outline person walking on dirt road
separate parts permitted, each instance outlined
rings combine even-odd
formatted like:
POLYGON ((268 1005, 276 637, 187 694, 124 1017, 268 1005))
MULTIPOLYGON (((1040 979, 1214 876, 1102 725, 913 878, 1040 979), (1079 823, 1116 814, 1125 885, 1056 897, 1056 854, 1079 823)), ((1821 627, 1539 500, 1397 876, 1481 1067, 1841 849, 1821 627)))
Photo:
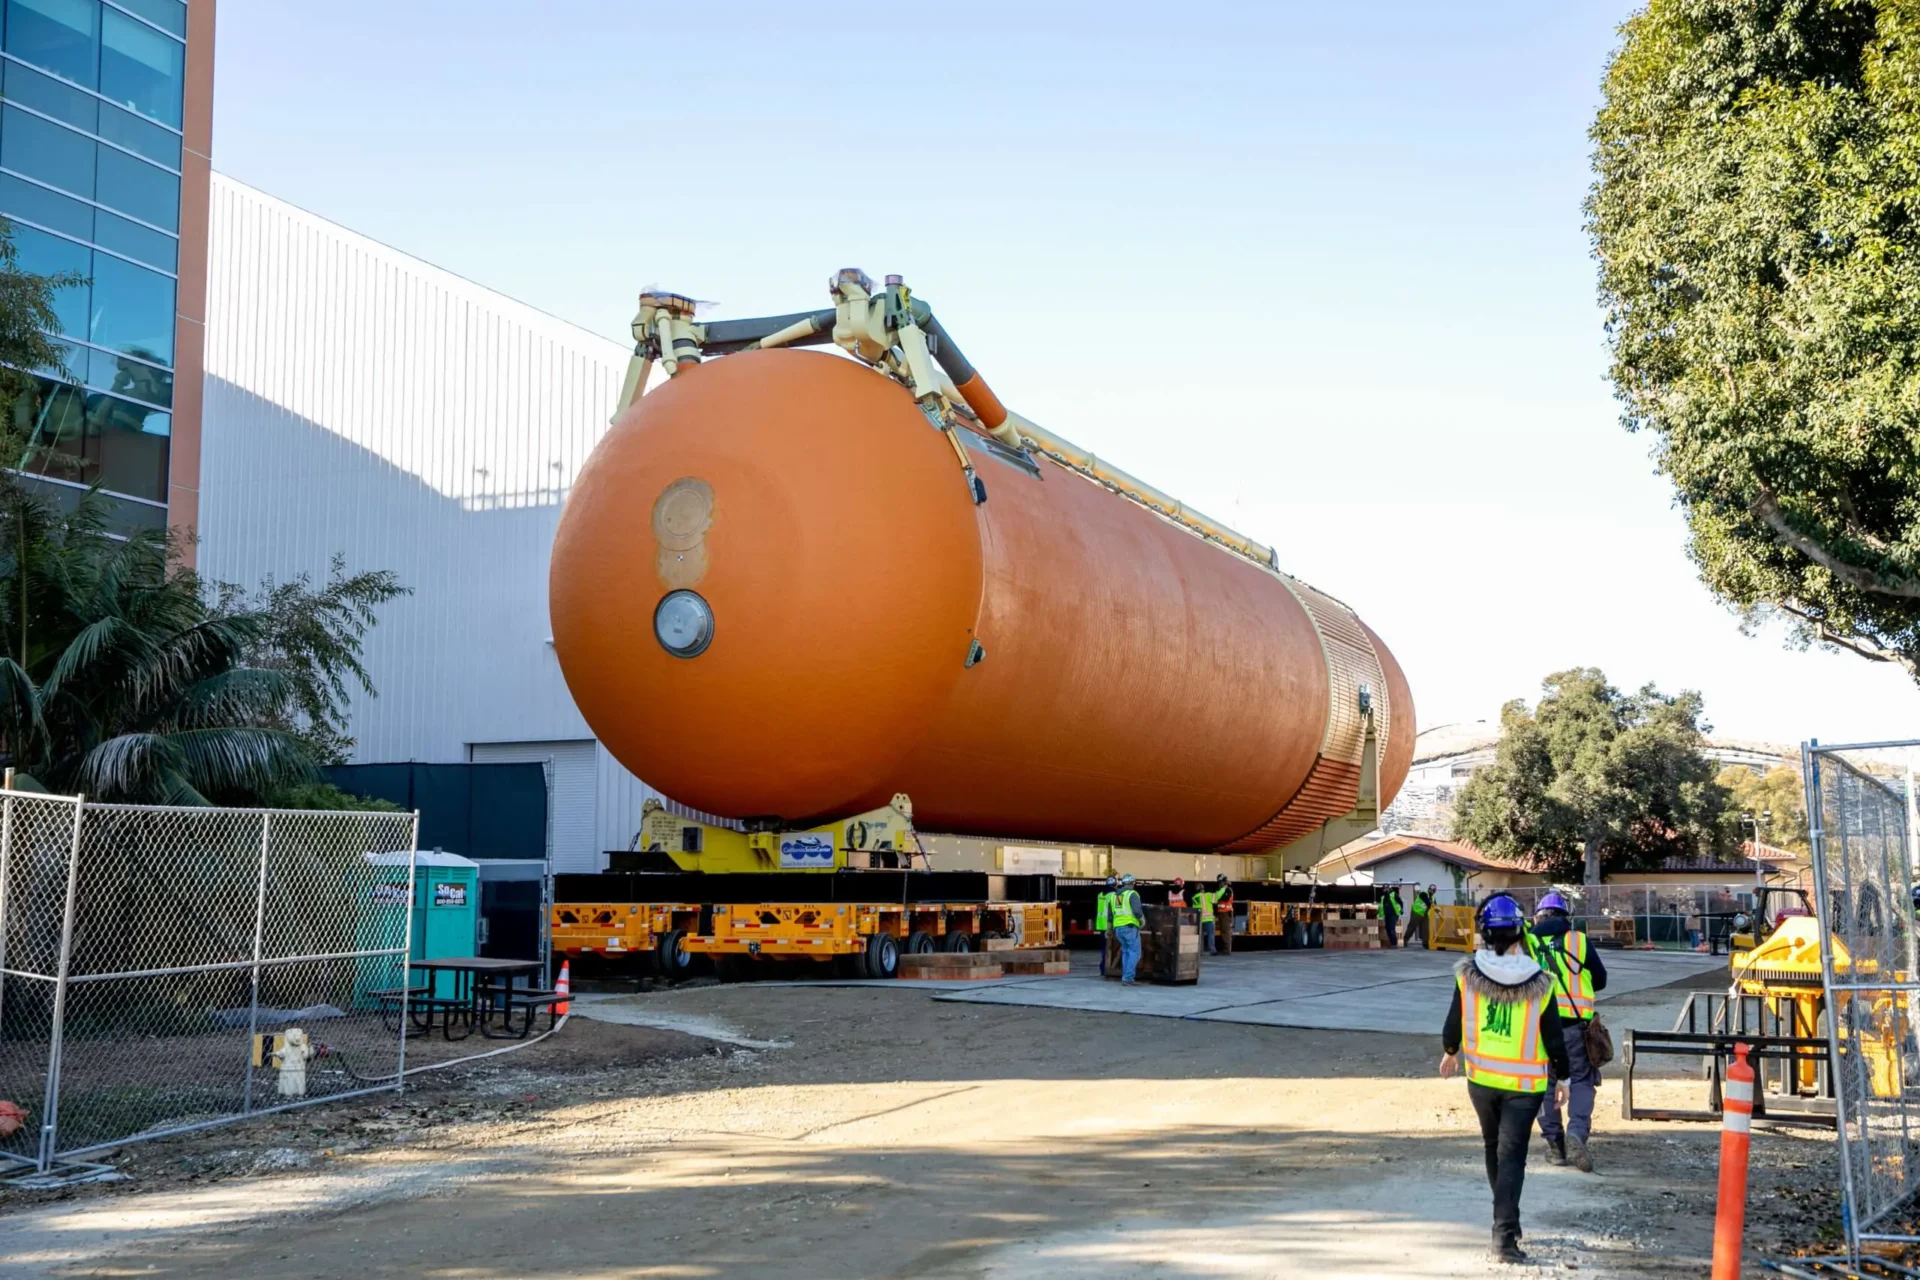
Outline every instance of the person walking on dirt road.
POLYGON ((1112 900, 1111 920, 1120 951, 1121 981, 1123 985, 1133 985, 1141 950, 1139 929, 1145 918, 1143 906, 1132 875, 1121 875, 1118 889, 1112 900))
POLYGON ((1563 1101, 1570 1067, 1554 999, 1554 980, 1527 951, 1525 916, 1514 898, 1500 893, 1486 900, 1477 915, 1483 947, 1457 965, 1455 989, 1442 1031, 1443 1055, 1438 1069, 1442 1078, 1451 1078, 1464 1060, 1469 1095, 1481 1125, 1488 1182, 1493 1196, 1492 1250, 1498 1262, 1523 1263, 1519 1209, 1529 1140, 1534 1119, 1550 1090, 1563 1101))
POLYGON ((1607 987, 1605 966, 1584 932, 1572 928, 1567 901, 1559 892, 1549 892, 1539 901, 1529 939, 1530 952, 1555 981, 1555 1000, 1570 1064, 1568 1114, 1563 1128, 1559 1106, 1551 1099, 1542 1106, 1538 1125, 1549 1146, 1551 1163, 1559 1165, 1571 1164, 1583 1172, 1594 1172, 1588 1144, 1600 1071, 1591 1064, 1587 1051, 1587 1027, 1596 1013, 1595 993, 1607 987))

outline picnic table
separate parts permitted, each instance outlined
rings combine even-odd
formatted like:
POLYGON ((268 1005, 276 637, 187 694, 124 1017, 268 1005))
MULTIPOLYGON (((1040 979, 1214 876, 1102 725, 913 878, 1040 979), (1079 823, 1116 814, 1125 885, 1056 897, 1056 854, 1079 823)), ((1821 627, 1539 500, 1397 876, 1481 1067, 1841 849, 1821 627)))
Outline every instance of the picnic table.
POLYGON ((530 1032, 540 1008, 547 1008, 552 1026, 554 1006, 566 997, 559 992, 538 987, 535 977, 545 969, 542 961, 487 957, 442 957, 411 961, 410 972, 425 975, 427 981, 404 991, 397 988, 374 993, 382 1000, 383 1020, 397 1032, 403 996, 409 1022, 422 1031, 430 1032, 437 1013, 444 1037, 449 1041, 467 1038, 478 1027, 483 1037, 524 1039, 530 1032), (437 976, 443 973, 452 975, 451 995, 437 995, 437 976), (497 1017, 500 1029, 497 1033, 489 1025, 497 1017), (516 1011, 522 1016, 517 1031, 514 1022, 516 1011), (523 977, 525 986, 515 985, 523 977))

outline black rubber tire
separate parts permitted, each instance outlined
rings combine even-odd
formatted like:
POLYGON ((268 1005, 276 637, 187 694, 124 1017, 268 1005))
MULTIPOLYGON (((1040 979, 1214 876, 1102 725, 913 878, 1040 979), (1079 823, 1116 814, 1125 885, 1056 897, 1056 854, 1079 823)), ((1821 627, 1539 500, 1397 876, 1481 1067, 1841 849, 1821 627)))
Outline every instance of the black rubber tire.
POLYGON ((937 940, 931 932, 921 929, 914 929, 908 935, 903 949, 906 954, 915 955, 931 953, 936 950, 937 940))
POLYGON ((674 929, 656 939, 655 954, 657 974, 669 981, 681 981, 690 975, 693 957, 681 945, 686 935, 684 930, 674 929))
POLYGON ((1308 927, 1305 921, 1294 920, 1288 924, 1287 941, 1286 945, 1295 949, 1302 949, 1307 946, 1308 936, 1308 927))
POLYGON ((1324 926, 1322 922, 1316 921, 1307 925, 1307 939, 1306 946, 1310 948, 1324 947, 1324 926))
POLYGON ((899 943, 891 933, 877 933, 869 936, 865 956, 865 966, 867 977, 874 979, 893 979, 898 975, 899 943))
POLYGON ((735 954, 718 954, 713 957, 716 976, 721 983, 730 984, 754 981, 756 964, 751 957, 735 954))
POLYGON ((940 939, 939 950, 950 953, 970 953, 976 950, 975 941, 971 933, 957 930, 946 934, 940 939))

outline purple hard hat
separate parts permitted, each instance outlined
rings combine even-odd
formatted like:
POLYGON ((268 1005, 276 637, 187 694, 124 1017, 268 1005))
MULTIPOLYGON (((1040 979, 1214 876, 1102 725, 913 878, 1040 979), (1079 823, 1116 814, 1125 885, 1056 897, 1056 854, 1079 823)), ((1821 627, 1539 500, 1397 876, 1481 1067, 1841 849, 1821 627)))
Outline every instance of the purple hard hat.
POLYGON ((1556 891, 1552 891, 1541 898, 1536 908, 1536 913, 1552 910, 1556 910, 1564 913, 1569 911, 1569 906, 1564 896, 1556 891))

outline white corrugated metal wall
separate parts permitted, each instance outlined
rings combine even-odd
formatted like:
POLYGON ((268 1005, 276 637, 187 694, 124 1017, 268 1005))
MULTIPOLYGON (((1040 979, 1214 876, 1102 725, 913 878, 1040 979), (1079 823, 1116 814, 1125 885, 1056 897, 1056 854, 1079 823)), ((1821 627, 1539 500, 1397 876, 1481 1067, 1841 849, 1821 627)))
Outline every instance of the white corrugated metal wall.
POLYGON ((365 651, 380 696, 356 701, 356 761, 465 761, 476 743, 586 743, 588 795, 613 801, 593 809, 586 828, 600 848, 624 848, 649 790, 597 747, 566 689, 548 639, 547 564, 562 499, 605 426, 627 364, 624 348, 222 176, 213 175, 210 229, 206 401, 202 443, 199 569, 211 579, 248 585, 304 572, 323 579, 336 553, 350 570, 391 569, 414 593, 385 607, 365 651))

